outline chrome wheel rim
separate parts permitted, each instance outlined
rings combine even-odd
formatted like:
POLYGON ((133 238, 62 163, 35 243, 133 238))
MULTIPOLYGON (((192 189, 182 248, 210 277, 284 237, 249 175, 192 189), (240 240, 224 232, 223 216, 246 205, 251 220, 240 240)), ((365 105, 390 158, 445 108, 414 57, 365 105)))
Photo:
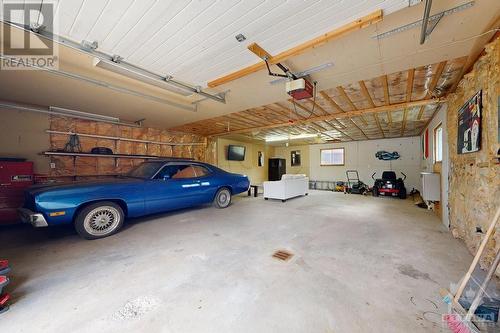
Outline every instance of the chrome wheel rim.
POLYGON ((86 216, 84 222, 84 227, 87 232, 92 235, 96 236, 100 236, 108 234, 112 232, 116 229, 120 222, 121 218, 119 211, 115 208, 111 206, 101 206, 90 211, 86 216))
POLYGON ((230 192, 227 190, 222 190, 219 194, 217 200, 220 206, 225 207, 228 205, 229 205, 231 198, 230 192))

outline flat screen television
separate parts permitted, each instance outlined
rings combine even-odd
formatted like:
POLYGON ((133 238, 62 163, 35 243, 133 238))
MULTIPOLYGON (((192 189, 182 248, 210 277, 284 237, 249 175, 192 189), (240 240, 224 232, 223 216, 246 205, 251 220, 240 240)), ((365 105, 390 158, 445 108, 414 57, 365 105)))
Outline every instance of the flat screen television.
POLYGON ((227 158, 228 160, 239 161, 243 161, 245 157, 245 146, 228 145, 228 151, 227 158))

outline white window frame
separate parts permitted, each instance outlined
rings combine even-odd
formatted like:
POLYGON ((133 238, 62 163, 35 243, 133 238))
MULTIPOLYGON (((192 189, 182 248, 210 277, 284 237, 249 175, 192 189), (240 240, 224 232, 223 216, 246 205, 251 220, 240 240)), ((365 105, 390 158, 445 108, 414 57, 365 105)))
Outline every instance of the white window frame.
POLYGON ((340 148, 330 148, 320 149, 320 166, 344 166, 345 164, 345 149, 342 147, 338 147, 340 148), (342 151, 342 162, 340 163, 334 163, 333 161, 330 163, 323 163, 323 151, 342 151))
POLYGON ((441 163, 443 159, 443 128, 442 123, 441 123, 434 128, 433 149, 434 163, 441 163), (440 130, 440 138, 438 141, 438 132, 440 130), (440 148, 439 155, 438 152, 438 148, 440 148), (439 141, 439 146, 438 144, 439 141))

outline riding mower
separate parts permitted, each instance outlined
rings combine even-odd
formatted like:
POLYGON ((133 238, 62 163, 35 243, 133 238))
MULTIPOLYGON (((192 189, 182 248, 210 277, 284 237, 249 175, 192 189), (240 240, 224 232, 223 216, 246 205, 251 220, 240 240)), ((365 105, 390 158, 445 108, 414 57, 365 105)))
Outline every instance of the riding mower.
POLYGON ((395 171, 383 171, 381 179, 375 179, 376 172, 372 174, 372 178, 375 182, 373 188, 372 187, 373 195, 376 197, 380 195, 384 195, 398 197, 401 199, 406 199, 407 195, 406 189, 404 184, 404 180, 406 179, 406 175, 402 171, 401 174, 405 177, 403 178, 397 178, 395 171))

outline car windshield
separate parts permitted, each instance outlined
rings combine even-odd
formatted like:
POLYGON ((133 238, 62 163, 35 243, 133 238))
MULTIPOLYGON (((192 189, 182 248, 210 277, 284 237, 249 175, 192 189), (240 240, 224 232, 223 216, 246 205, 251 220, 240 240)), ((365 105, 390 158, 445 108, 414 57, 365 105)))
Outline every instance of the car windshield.
POLYGON ((152 178, 157 172, 164 164, 163 162, 144 162, 136 167, 126 174, 126 176, 135 178, 148 179, 152 178))

